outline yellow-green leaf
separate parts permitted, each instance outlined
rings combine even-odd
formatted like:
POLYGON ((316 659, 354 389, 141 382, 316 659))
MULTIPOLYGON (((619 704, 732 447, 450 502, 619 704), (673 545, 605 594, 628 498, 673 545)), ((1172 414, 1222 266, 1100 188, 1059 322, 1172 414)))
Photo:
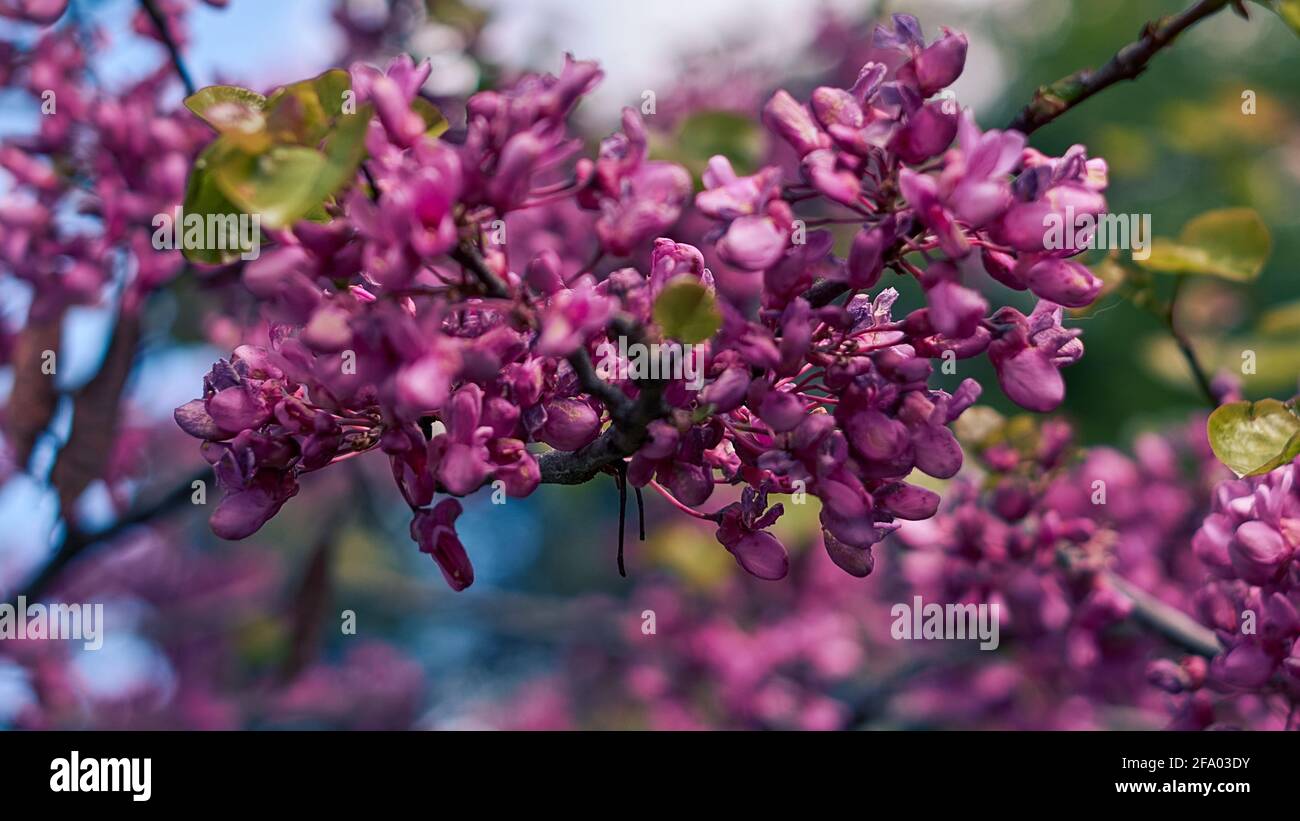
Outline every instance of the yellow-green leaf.
MULTIPOLYGON (((213 170, 214 166, 221 164, 227 156, 236 150, 219 139, 207 147, 196 160, 189 174, 183 208, 185 214, 201 214, 206 222, 209 215, 240 215, 241 209, 230 200, 217 184, 213 170)), ((229 263, 251 248, 238 247, 221 250, 214 248, 192 248, 185 245, 182 249, 184 257, 192 262, 214 264, 229 263)), ((182 226, 175 226, 178 235, 183 230, 182 226)))
POLYGON ((318 202, 322 202, 352 180, 365 156, 365 138, 373 110, 372 104, 367 103, 355 114, 341 116, 322 144, 322 149, 327 161, 326 168, 317 181, 316 191, 318 202))
POLYGON ((260 215, 263 225, 269 228, 283 228, 291 225, 320 203, 319 180, 329 166, 325 155, 314 149, 298 146, 278 146, 261 155, 234 154, 214 169, 216 186, 245 213, 260 215))
POLYGON ((1277 336, 1292 335, 1300 333, 1300 301, 1281 304, 1266 311, 1260 316, 1257 326, 1259 333, 1271 336, 1277 336))
POLYGON ((1177 241, 1158 239, 1154 241, 1149 258, 1145 260, 1134 259, 1138 264, 1148 269, 1170 273, 1210 275, 1241 282, 1251 281, 1258 276, 1271 250, 1271 238, 1267 227, 1256 211, 1249 208, 1232 208, 1211 211, 1201 214, 1185 225, 1177 241))
POLYGON ((326 134, 334 120, 342 116, 347 94, 351 87, 350 74, 340 69, 331 69, 314 78, 287 85, 275 91, 267 101, 268 128, 277 143, 315 147, 326 134))
POLYGON ((267 123, 265 112, 267 101, 261 94, 240 87, 216 85, 203 88, 187 98, 184 103, 186 107, 234 144, 247 151, 254 152, 264 150, 270 146, 271 138, 267 133, 267 123))
POLYGON ((1266 473, 1288 462, 1300 453, 1300 419, 1288 405, 1271 398, 1254 402, 1244 401, 1226 404, 1215 410, 1209 417, 1207 428, 1210 444, 1217 458, 1240 476, 1251 476, 1266 473))
POLYGON ((711 338, 721 326, 722 320, 714 295, 695 278, 688 275, 681 275, 668 282, 655 300, 653 311, 654 318, 666 336, 687 343, 699 343, 711 338))
POLYGON ((1296 35, 1300 37, 1300 0, 1255 0, 1261 4, 1268 7, 1278 15, 1291 29, 1296 35))
POLYGON ((423 120, 426 126, 426 135, 430 137, 439 137, 449 129, 450 124, 439 108, 424 98, 418 96, 413 99, 411 107, 423 120))

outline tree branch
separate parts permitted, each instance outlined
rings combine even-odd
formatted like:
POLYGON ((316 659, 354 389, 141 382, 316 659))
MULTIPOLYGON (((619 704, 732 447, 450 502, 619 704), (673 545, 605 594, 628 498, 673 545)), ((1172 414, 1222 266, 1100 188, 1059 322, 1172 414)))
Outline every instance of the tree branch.
POLYGON ((1171 44, 1180 33, 1231 4, 1232 0, 1200 0, 1181 13, 1145 23, 1138 40, 1123 47, 1099 70, 1082 69, 1049 85, 1037 89, 1031 102, 1022 109, 1008 127, 1029 134, 1108 87, 1121 81, 1135 79, 1143 72, 1154 55, 1171 44))
POLYGON ((1181 611, 1165 603, 1111 571, 1103 571, 1103 579, 1122 595, 1133 603, 1133 617, 1175 644, 1191 652, 1210 658, 1219 655, 1223 649, 1213 631, 1197 622, 1181 611))
POLYGON ((1176 300, 1185 277, 1177 276, 1175 280, 1172 293, 1165 312, 1164 319, 1168 330, 1178 346, 1191 371, 1196 382, 1211 409, 1219 407, 1219 398, 1212 386, 1212 384, 1188 338, 1177 327, 1175 317, 1176 300))
POLYGON ((149 17, 158 31, 160 40, 167 51, 172 64, 186 91, 187 96, 192 95, 196 92, 196 88, 183 61, 178 47, 167 25, 166 19, 158 7, 156 0, 140 0, 141 7, 149 17))
POLYGON ((126 531, 180 508, 190 500, 193 490, 192 486, 195 481, 205 481, 211 477, 211 467, 205 467, 184 480, 163 496, 153 501, 138 506, 101 531, 87 532, 75 529, 68 523, 66 534, 50 559, 33 577, 20 587, 27 599, 34 601, 46 592, 51 583, 66 566, 96 545, 112 540, 126 531))

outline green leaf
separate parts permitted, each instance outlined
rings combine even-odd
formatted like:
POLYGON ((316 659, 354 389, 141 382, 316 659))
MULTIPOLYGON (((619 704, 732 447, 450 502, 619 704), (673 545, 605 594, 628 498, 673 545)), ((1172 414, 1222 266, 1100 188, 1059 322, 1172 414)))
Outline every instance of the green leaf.
POLYGON ((343 115, 343 110, 351 85, 349 72, 333 68, 314 78, 287 85, 275 91, 267 101, 268 127, 276 143, 315 147, 329 130, 334 120, 343 115))
MULTIPOLYGON (((337 68, 308 80, 281 87, 267 99, 243 89, 220 86, 208 87, 186 100, 191 109, 214 124, 220 134, 196 162, 187 185, 186 213, 254 214, 269 228, 283 228, 302 218, 328 222, 327 203, 331 196, 353 180, 365 155, 365 136, 374 111, 369 104, 350 114, 350 74, 337 68)), ((187 258, 202 262, 226 261, 226 254, 187 249, 187 258)), ((428 113, 435 128, 441 115, 430 105, 428 113)))
POLYGON ((261 155, 234 153, 213 169, 216 186, 242 211, 260 216, 263 224, 269 228, 287 228, 322 202, 319 193, 320 179, 330 165, 327 159, 319 150, 298 146, 278 146, 261 155))
POLYGON ((265 112, 267 101, 261 94, 240 87, 216 85, 201 89, 183 101, 186 107, 206 122, 219 133, 245 150, 252 152, 264 150, 270 146, 271 139, 267 132, 267 122, 265 112))
POLYGON ((372 104, 366 104, 355 114, 341 116, 333 130, 326 136, 322 148, 327 161, 327 167, 317 180, 316 193, 318 203, 325 200, 353 179, 366 154, 365 138, 373 110, 372 104))
MULTIPOLYGON (((206 223, 207 215, 239 215, 243 211, 230 200, 216 183, 213 167, 225 161, 225 157, 235 149, 218 139, 206 148, 197 158, 188 178, 183 210, 185 214, 203 214, 206 223)), ((228 263, 239 257, 241 253, 252 248, 238 248, 223 250, 183 247, 183 256, 192 262, 215 264, 228 263)), ((176 226, 175 230, 182 231, 182 226, 176 226)))
POLYGON ((752 174, 761 165, 764 142, 763 130, 748 118, 729 111, 701 111, 686 118, 679 127, 674 139, 666 142, 652 132, 652 154, 658 158, 678 162, 687 168, 698 183, 709 159, 715 155, 726 155, 739 175, 752 174))
POLYGON ((417 96, 412 101, 411 108, 424 120, 426 127, 426 135, 430 137, 439 137, 449 129, 450 124, 438 107, 422 97, 417 96))
POLYGON ((1157 238, 1154 242, 1148 259, 1134 261, 1146 268, 1167 273, 1204 274, 1240 282, 1255 280, 1262 268, 1271 250, 1271 238, 1267 227, 1256 211, 1247 207, 1209 211, 1198 216, 1185 225, 1177 242, 1157 238))
POLYGON ((699 343, 711 338, 721 326, 722 320, 714 295, 695 278, 688 275, 681 275, 668 282, 655 300, 653 311, 654 318, 666 336, 687 343, 699 343))
POLYGON ((1300 418, 1294 413, 1289 405, 1272 398, 1254 402, 1244 401, 1226 404, 1215 410, 1209 417, 1207 430, 1211 446, 1217 458, 1240 476, 1252 476, 1266 473, 1288 462, 1300 453, 1300 418))
POLYGON ((1267 310, 1261 315, 1257 324, 1257 329, 1259 333, 1270 336, 1281 336, 1294 335, 1300 333, 1300 301, 1294 301, 1277 306, 1267 310))

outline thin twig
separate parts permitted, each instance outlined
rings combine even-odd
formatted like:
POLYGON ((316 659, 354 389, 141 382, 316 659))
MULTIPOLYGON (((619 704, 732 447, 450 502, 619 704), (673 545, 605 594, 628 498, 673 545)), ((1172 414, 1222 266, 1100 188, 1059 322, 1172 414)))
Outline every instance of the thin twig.
POLYGON ((166 19, 158 7, 155 0, 140 0, 141 6, 151 20, 158 31, 160 39, 169 55, 171 62, 185 89, 187 96, 193 95, 197 90, 183 61, 178 47, 167 25, 166 19))
POLYGON ((1231 0, 1200 0, 1181 13, 1145 23, 1139 39, 1123 47, 1099 70, 1082 69, 1049 85, 1037 89, 1031 102, 1022 109, 1008 127, 1029 134, 1108 87, 1121 81, 1135 79, 1143 72, 1154 55, 1171 44, 1180 33, 1231 4, 1231 0))
POLYGON ((627 575, 624 557, 626 509, 627 503, 627 473, 625 464, 620 463, 619 468, 615 475, 615 480, 619 494, 619 515, 618 528, 619 532, 618 541, 617 563, 620 576, 626 579, 627 575))
POLYGON ((28 600, 37 600, 47 590, 51 583, 66 566, 95 546, 112 540, 131 528, 148 523, 161 516, 180 508, 191 499, 194 481, 206 481, 211 475, 211 468, 204 468, 183 480, 162 497, 137 507, 104 529, 92 533, 73 529, 68 531, 50 559, 30 580, 20 587, 28 600))
POLYGON ((1177 344, 1192 373, 1197 384, 1211 408, 1217 408, 1220 402, 1208 376, 1200 362, 1190 340, 1176 327, 1175 312, 1176 300, 1183 281, 1182 277, 1177 276, 1164 318, 1167 328, 1177 344))

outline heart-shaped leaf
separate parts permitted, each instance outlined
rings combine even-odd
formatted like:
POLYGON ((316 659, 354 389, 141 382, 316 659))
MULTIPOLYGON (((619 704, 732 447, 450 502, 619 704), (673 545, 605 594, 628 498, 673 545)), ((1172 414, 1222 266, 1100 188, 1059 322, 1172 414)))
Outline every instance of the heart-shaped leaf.
POLYGON ((1244 401, 1226 404, 1215 410, 1209 417, 1207 428, 1210 444, 1217 458, 1240 476, 1251 476, 1266 473, 1288 462, 1300 453, 1300 419, 1287 404, 1271 398, 1254 402, 1244 401))

